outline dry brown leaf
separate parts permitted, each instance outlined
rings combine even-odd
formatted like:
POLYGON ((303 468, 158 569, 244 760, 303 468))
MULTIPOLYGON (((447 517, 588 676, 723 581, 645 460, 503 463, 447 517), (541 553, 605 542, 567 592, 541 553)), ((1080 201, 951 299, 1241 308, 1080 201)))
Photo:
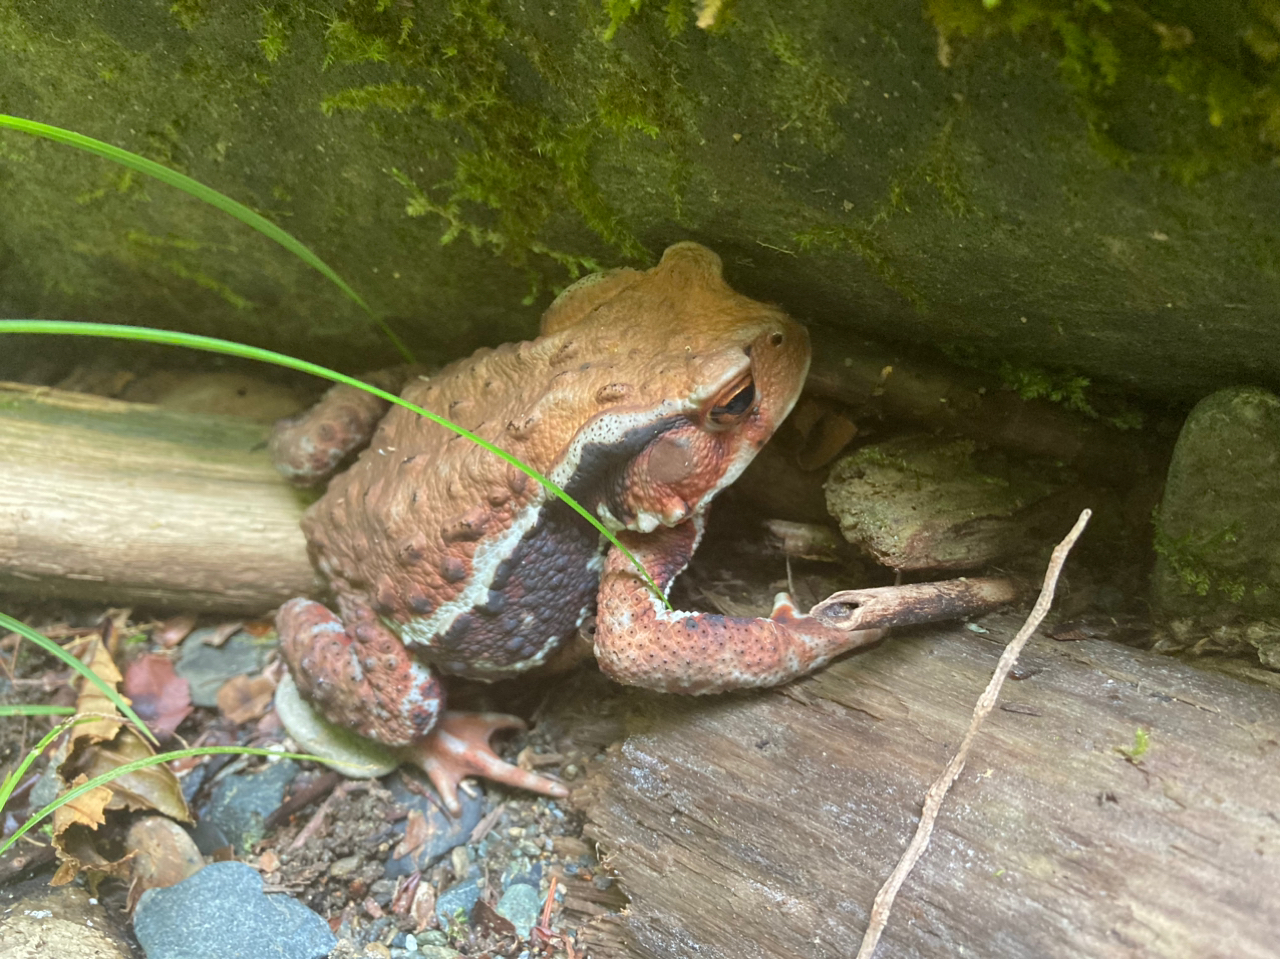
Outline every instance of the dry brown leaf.
POLYGON ((795 458, 800 470, 813 471, 829 464, 858 434, 857 426, 849 417, 838 411, 829 411, 818 420, 815 429, 810 433, 805 449, 795 458))
POLYGON ((127 853, 120 859, 109 859, 100 852, 99 836, 82 825, 75 824, 53 840, 61 863, 52 880, 51 885, 62 885, 72 880, 82 871, 88 874, 91 889, 102 878, 109 877, 127 880, 132 868, 133 853, 127 853))
POLYGON ((129 665, 124 680, 124 690, 135 710, 156 736, 162 740, 171 737, 178 726, 192 711, 189 681, 176 675, 172 661, 164 655, 148 652, 129 665))
POLYGON ((432 927, 438 922, 435 912, 436 898, 434 890, 429 882, 420 882, 415 893, 410 910, 410 914, 415 923, 415 932, 419 932, 432 927))
POLYGON ((258 719, 266 713, 271 704, 275 692, 276 684, 270 679, 262 675, 250 677, 244 673, 227 680, 219 689, 217 695, 217 705, 223 716, 233 723, 238 724, 258 719))
POLYGON ((280 867, 280 862, 278 854, 272 849, 266 849, 259 855, 257 866, 260 872, 268 875, 277 871, 280 867))
MULTIPOLYGON (((177 778, 166 765, 158 764, 130 772, 114 779, 107 785, 112 794, 108 808, 159 812, 179 821, 190 822, 191 816, 177 778)), ((130 729, 126 728, 110 743, 103 743, 90 747, 77 762, 77 767, 90 777, 101 775, 128 763, 154 754, 149 744, 130 729)))
POLYGON ((152 638, 162 649, 171 649, 183 641, 195 627, 198 617, 188 614, 173 617, 159 624, 152 634, 152 638))
POLYGON ((120 644, 122 639, 129 634, 128 622, 132 612, 132 608, 111 608, 106 611, 100 625, 100 633, 109 653, 114 656, 120 652, 120 644))
POLYGON ((420 871, 407 875, 402 875, 397 878, 395 889, 392 896, 390 910, 394 915, 403 916, 408 913, 418 886, 422 879, 420 871))
MULTIPOLYGON (((104 811, 111 798, 111 791, 105 787, 99 786, 57 808, 53 813, 53 828, 55 837, 72 825, 79 824, 95 830, 106 821, 104 811)), ((91 777, 81 774, 68 784, 68 788, 75 788, 85 783, 91 777)))
POLYGON ((205 644, 216 648, 222 646, 228 639, 242 628, 244 624, 243 621, 233 621, 235 622, 224 623, 220 625, 210 634, 202 639, 205 644))
MULTIPOLYGON (((95 848, 96 832, 106 821, 105 810, 111 798, 111 790, 99 786, 56 809, 53 814, 53 842, 61 863, 51 882, 52 885, 63 885, 72 880, 86 866, 98 867, 111 865, 95 848)), ((82 774, 69 785, 69 789, 81 785, 89 778, 82 774)), ((110 872, 109 868, 100 871, 110 872)))
POLYGON ((428 836, 428 825, 423 814, 420 810, 414 809, 409 811, 406 820, 406 831, 404 837, 398 844, 393 852, 393 858, 399 859, 409 855, 415 855, 426 843, 428 836))
MULTIPOLYGON (((95 636, 77 654, 93 673, 113 688, 118 688, 122 677, 104 643, 95 636)), ((82 679, 76 705, 76 716, 95 715, 105 717, 120 717, 114 705, 97 687, 82 679)), ((122 719, 103 718, 98 720, 79 724, 73 727, 71 737, 73 744, 97 743, 113 738, 124 723, 122 719)))
MULTIPOLYGON (((117 855, 122 830, 129 818, 111 810, 154 810, 187 822, 191 817, 175 775, 166 767, 158 764, 122 775, 60 807, 53 815, 53 843, 61 863, 53 881, 59 885, 85 871, 93 883, 105 876, 129 879, 135 851, 117 855)), ((50 768, 57 770, 66 790, 115 770, 127 763, 154 755, 151 746, 131 727, 125 725, 109 699, 92 684, 83 682, 77 700, 77 716, 99 716, 103 718, 75 726, 65 744, 50 761, 50 768)), ((90 669, 106 683, 117 687, 122 679, 103 640, 94 637, 79 653, 90 669)), ((116 615, 122 622, 128 611, 116 615)))
POLYGON ((514 924, 509 920, 497 913, 493 905, 481 898, 472 909, 469 923, 482 933, 504 937, 514 936, 516 932, 514 924))

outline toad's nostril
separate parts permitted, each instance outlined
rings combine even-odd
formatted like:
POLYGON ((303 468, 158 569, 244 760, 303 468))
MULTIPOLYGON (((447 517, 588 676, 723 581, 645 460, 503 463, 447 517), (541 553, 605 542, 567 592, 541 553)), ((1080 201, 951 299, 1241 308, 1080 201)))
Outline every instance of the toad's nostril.
POLYGON ((776 347, 782 345, 784 338, 783 334, 780 332, 774 332, 770 338, 771 344, 776 347))

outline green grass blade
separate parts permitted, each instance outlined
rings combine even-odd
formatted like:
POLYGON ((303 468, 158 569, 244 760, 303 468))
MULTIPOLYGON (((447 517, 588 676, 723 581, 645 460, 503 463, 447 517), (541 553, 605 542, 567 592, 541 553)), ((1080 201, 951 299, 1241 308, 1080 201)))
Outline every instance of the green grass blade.
POLYGON ((75 711, 74 707, 39 704, 6 704, 0 706, 0 717, 63 715, 72 715, 75 711))
POLYGON ((0 333, 93 336, 167 344, 264 362, 300 371, 341 384, 355 387, 410 410, 473 442, 499 457, 540 484, 552 494, 566 503, 594 527, 633 564, 652 592, 670 609, 670 604, 639 561, 597 518, 548 478, 490 442, 438 415, 390 393, 346 375, 309 362, 272 351, 216 338, 143 327, 68 321, 23 319, 19 320, 0 320, 0 333))
POLYGON ((8 775, 0 786, 0 813, 6 808, 13 791, 20 782, 22 777, 34 762, 54 740, 69 728, 83 722, 97 721, 102 718, 98 716, 86 716, 64 721, 54 726, 29 752, 20 764, 8 775))
POLYGON ((50 654, 61 660, 99 689, 125 717, 135 724, 145 737, 153 743, 159 742, 119 693, 77 658, 27 625, 5 614, 0 613, 0 627, 16 633, 36 644, 50 654))
POLYGON ((125 149, 63 128, 0 113, 0 126, 68 145, 100 156, 177 188, 239 220, 288 250, 334 283, 350 299, 370 316, 407 362, 414 362, 413 355, 380 315, 332 269, 307 247, 283 229, 242 204, 194 179, 125 149))
POLYGON ((289 753, 257 748, 230 746, 189 748, 155 755, 130 762, 98 776, 68 791, 33 815, 0 846, 0 856, 17 840, 58 808, 86 793, 119 777, 141 769, 178 759, 194 756, 222 754, 253 755, 294 759, 306 761, 323 761, 318 757, 307 754, 289 753))

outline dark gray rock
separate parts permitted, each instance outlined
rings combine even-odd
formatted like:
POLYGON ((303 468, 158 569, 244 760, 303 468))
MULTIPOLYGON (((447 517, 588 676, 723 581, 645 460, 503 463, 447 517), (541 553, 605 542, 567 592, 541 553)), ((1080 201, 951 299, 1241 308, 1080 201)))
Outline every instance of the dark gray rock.
POLYGON ((525 883, 513 883, 504 893, 495 907, 495 911, 514 925, 517 933, 522 938, 527 938, 532 927, 536 924, 542 905, 542 897, 536 887, 525 883))
MULTIPOLYGON (((390 877, 410 874, 415 871, 425 871, 449 853, 454 848, 465 843, 485 812, 485 797, 481 794, 473 798, 463 790, 459 790, 458 797, 462 808, 459 817, 452 817, 429 798, 412 791, 406 786, 402 773, 396 772, 385 783, 396 801, 410 810, 419 810, 426 819, 428 839, 422 848, 412 854, 387 862, 386 875, 390 877)), ((405 834, 406 822, 402 821, 396 825, 397 842, 405 834)))
POLYGON ((480 889, 478 881, 470 879, 445 889, 438 897, 436 903, 436 916, 442 928, 448 928, 450 924, 457 924, 460 917, 462 922, 466 921, 480 896, 480 889))
POLYGON ((290 760, 278 760, 258 772, 227 777, 215 786, 208 805, 202 812, 202 820, 217 828, 237 852, 245 852, 263 836, 264 820, 281 804, 286 786, 297 775, 298 765, 290 760))
POLYGON ((273 638, 268 640, 259 639, 244 631, 237 632, 217 648, 203 643, 203 638, 214 633, 215 627, 194 630, 182 644, 180 657, 175 664, 175 673, 189 682, 192 703, 197 706, 212 708, 217 706, 216 698, 219 687, 235 675, 260 673, 278 642, 273 638))
POLYGON ((338 942, 322 917, 286 895, 266 895, 258 872, 241 862, 213 863, 175 886, 148 890, 140 898, 134 918, 134 931, 148 959, 323 959, 338 942))

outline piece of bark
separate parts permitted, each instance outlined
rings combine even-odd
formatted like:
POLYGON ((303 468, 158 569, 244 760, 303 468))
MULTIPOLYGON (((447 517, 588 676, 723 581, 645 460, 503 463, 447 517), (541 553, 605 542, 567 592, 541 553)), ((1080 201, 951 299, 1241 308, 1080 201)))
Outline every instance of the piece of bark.
POLYGON ((261 613, 294 596, 315 594, 319 588, 298 523, 305 504, 273 470, 264 446, 269 427, 235 418, 166 411, 153 406, 18 384, 0 384, 0 594, 27 596, 52 595, 99 602, 212 611, 261 613))
MULTIPOLYGON (((975 955, 986 957, 1271 957, 1280 938, 1280 763, 1280 694, 1104 641, 1063 644, 1040 639, 1029 645, 1022 662, 1040 671, 1004 690, 1023 709, 992 714, 944 808, 932 841, 901 893, 878 954, 897 959, 975 955), (1134 748, 1139 728, 1149 737, 1145 752, 1134 748)), ((952 753, 1017 617, 1006 613, 986 620, 986 640, 956 626, 914 630, 778 691, 702 699, 631 695, 630 738, 614 750, 575 798, 585 802, 589 834, 599 842, 632 902, 622 920, 628 946, 591 953, 611 957, 848 957, 862 936, 872 900, 915 828, 924 792, 952 753)), ((620 937, 615 923, 601 946, 620 937)))

